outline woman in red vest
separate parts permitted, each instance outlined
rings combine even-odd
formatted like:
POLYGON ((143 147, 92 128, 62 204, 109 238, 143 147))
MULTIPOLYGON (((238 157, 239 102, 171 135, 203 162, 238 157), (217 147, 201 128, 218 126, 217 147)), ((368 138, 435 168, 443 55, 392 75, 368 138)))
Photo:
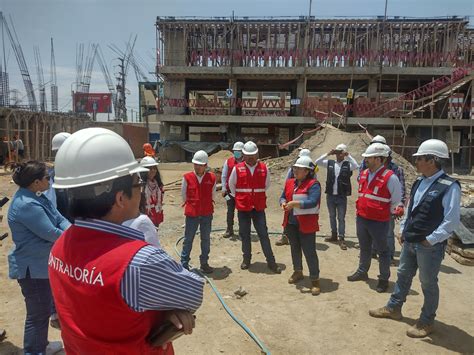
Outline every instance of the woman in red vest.
POLYGON ((200 227, 201 247, 200 263, 201 269, 204 273, 211 273, 215 270, 209 266, 208 261, 210 250, 210 237, 213 213, 213 202, 216 189, 216 179, 214 174, 206 171, 208 160, 208 156, 206 152, 201 150, 196 152, 193 157, 194 171, 187 173, 183 176, 181 193, 185 210, 185 232, 182 252, 181 255, 181 262, 184 268, 189 269, 189 262, 194 238, 198 227, 200 227))
POLYGON ((146 208, 145 207, 146 213, 156 227, 164 221, 163 206, 163 199, 164 195, 163 184, 160 173, 158 169, 158 163, 152 156, 146 156, 140 162, 141 166, 148 168, 149 170, 146 174, 146 185, 144 190, 145 194, 146 208))
POLYGON ((316 231, 319 231, 319 223, 318 225, 321 190, 319 182, 314 177, 314 165, 310 157, 304 156, 299 158, 293 166, 294 177, 286 180, 285 187, 280 199, 280 205, 285 212, 284 217, 283 226, 290 242, 292 260, 294 271, 288 282, 293 284, 304 278, 303 274, 302 255, 304 253, 310 274, 312 285, 311 291, 312 295, 320 295, 319 268, 319 262, 316 250, 316 231))

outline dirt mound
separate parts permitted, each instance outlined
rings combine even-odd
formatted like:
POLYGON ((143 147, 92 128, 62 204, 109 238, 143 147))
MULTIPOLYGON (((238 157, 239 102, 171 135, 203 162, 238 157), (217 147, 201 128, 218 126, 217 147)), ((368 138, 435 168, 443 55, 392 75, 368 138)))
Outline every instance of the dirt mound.
POLYGON ((232 157, 233 153, 231 151, 225 150, 221 150, 211 155, 209 158, 208 166, 212 168, 216 168, 221 169, 224 163, 228 158, 232 157))

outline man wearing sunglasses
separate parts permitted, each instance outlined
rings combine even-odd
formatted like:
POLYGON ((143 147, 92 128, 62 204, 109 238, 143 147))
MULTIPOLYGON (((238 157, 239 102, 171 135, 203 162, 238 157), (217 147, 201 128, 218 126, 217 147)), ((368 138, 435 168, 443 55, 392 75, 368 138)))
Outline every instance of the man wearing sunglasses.
POLYGON ((460 221, 460 203, 461 191, 459 182, 446 174, 442 168, 442 162, 450 157, 447 145, 442 141, 435 139, 429 139, 421 144, 414 156, 417 170, 422 174, 413 184, 407 212, 400 226, 400 234, 397 238, 402 246, 398 276, 394 291, 385 307, 368 311, 370 315, 377 318, 389 318, 398 320, 402 318, 401 310, 409 291, 414 277, 418 269, 424 301, 420 316, 416 324, 406 331, 409 337, 420 338, 426 337, 433 332, 433 326, 439 301, 438 273, 443 259, 448 238, 458 225, 460 221))
POLYGON ((88 128, 76 132, 66 141, 56 157, 56 176, 54 187, 66 189, 71 196, 71 212, 76 222, 57 241, 51 251, 48 264, 51 285, 61 325, 61 334, 66 352, 76 354, 120 353, 127 354, 173 354, 173 348, 169 343, 169 336, 158 348, 147 341, 148 335, 157 333, 157 329, 174 327, 176 331, 190 334, 194 326, 193 312, 201 305, 203 293, 203 280, 198 276, 184 269, 161 249, 146 243, 142 232, 120 225, 125 221, 138 216, 141 191, 144 184, 138 173, 149 171, 136 161, 127 142, 114 132, 101 128, 88 128))

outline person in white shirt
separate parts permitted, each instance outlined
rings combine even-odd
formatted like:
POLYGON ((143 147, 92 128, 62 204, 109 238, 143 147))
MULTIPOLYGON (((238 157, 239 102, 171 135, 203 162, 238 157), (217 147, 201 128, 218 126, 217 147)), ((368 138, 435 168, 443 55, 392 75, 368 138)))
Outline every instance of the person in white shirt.
POLYGON ((336 148, 316 159, 315 163, 323 167, 327 168, 326 193, 326 200, 329 213, 331 230, 331 236, 324 239, 329 242, 335 242, 339 239, 339 244, 342 250, 346 250, 345 237, 345 218, 347 207, 347 196, 351 196, 351 181, 352 171, 358 168, 358 162, 348 153, 346 144, 339 144, 336 148), (336 159, 326 159, 330 155, 335 155, 336 159))

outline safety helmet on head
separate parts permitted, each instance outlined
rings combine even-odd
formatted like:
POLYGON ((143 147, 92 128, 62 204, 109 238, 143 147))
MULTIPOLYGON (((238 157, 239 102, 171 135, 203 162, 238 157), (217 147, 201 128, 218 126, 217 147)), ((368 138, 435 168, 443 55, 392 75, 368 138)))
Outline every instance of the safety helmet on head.
POLYGON ((208 154, 204 151, 202 150, 198 150, 194 155, 192 159, 192 163, 200 165, 206 165, 208 162, 208 154))
POLYGON ((253 155, 258 153, 258 149, 257 145, 253 142, 251 141, 249 141, 245 143, 243 149, 242 148, 242 153, 246 155, 253 155))
POLYGON ((386 144, 386 140, 383 136, 379 135, 376 135, 376 136, 372 138, 371 143, 371 144, 375 143, 379 143, 386 144))
POLYGON ((55 180, 52 187, 59 189, 70 189, 97 184, 125 176, 149 170, 141 166, 135 158, 131 149, 127 142, 118 134, 110 130, 102 128, 87 128, 78 131, 71 135, 64 143, 58 153, 55 160, 55 180))
POLYGON ((235 142, 232 149, 234 151, 242 151, 243 147, 244 147, 244 143, 239 141, 237 142, 235 142))
POLYGON ((298 157, 303 157, 305 156, 310 157, 311 153, 312 152, 308 149, 304 148, 299 151, 298 157))
POLYGON ((387 145, 380 143, 374 143, 370 145, 369 145, 366 150, 362 155, 364 157, 387 157, 389 156, 389 152, 390 150, 387 145))
POLYGON ((140 164, 143 167, 147 167, 158 166, 159 164, 153 157, 149 156, 146 156, 141 159, 140 164))
POLYGON ((53 151, 57 151, 65 141, 65 140, 71 136, 71 134, 67 132, 59 132, 61 133, 57 133, 52 139, 52 146, 51 150, 53 151))
POLYGON ((303 156, 299 157, 293 166, 294 167, 300 167, 309 169, 313 170, 315 166, 312 160, 309 156, 303 156))
POLYGON ((344 144, 339 144, 339 146, 338 144, 334 150, 337 151, 347 152, 347 146, 344 144))
POLYGON ((447 145, 443 141, 436 139, 429 139, 423 142, 422 142, 417 151, 413 156, 434 155, 440 158, 445 158, 445 159, 449 158, 449 150, 447 145))

